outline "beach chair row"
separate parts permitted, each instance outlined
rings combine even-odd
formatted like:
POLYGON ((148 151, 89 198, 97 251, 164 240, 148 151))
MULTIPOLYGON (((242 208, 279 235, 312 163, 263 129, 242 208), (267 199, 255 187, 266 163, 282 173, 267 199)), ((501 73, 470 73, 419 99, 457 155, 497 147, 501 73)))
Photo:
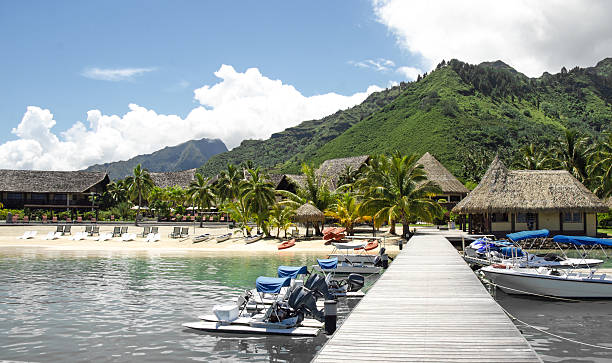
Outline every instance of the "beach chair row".
MULTIPOLYGON (((148 242, 160 241, 159 227, 144 227, 142 233, 138 234, 128 232, 128 226, 114 226, 112 233, 100 233, 100 226, 85 226, 84 231, 76 232, 74 236, 72 236, 72 225, 58 225, 55 232, 49 232, 43 239, 49 240, 56 239, 62 236, 70 235, 72 240, 81 240, 89 236, 98 236, 97 241, 104 241, 116 237, 121 237, 121 241, 130 241, 135 240, 137 236, 144 238, 148 242)), ((28 239, 36 236, 36 231, 26 231, 23 236, 18 237, 18 239, 28 239)))
POLYGON ((171 238, 185 238, 189 236, 188 229, 189 231, 189 227, 182 227, 176 226, 173 228, 173 232, 171 232, 168 236, 171 238))

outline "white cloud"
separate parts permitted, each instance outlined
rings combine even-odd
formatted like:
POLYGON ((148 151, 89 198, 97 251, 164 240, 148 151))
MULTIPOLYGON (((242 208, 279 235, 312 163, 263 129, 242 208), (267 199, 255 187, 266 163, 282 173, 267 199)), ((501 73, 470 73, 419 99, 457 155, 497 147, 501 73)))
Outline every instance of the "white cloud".
POLYGON ((380 72, 385 72, 391 70, 396 65, 393 61, 383 58, 379 58, 375 60, 371 59, 367 59, 363 61, 349 61, 348 63, 355 66, 360 68, 364 68, 373 69, 380 72))
POLYGON ((366 91, 347 96, 331 93, 306 97, 292 86, 263 76, 255 67, 242 73, 227 65, 222 65, 215 75, 222 80, 211 86, 207 85, 194 91, 195 98, 202 105, 195 108, 184 118, 174 115, 163 115, 135 104, 130 104, 128 112, 123 115, 105 115, 99 110, 87 111, 87 123, 77 122, 68 129, 58 135, 52 130, 56 123, 51 111, 30 105, 18 126, 11 131, 19 138, 0 145, 0 168, 63 170, 79 169, 98 163, 128 159, 136 155, 155 151, 164 147, 203 137, 222 139, 231 149, 247 138, 267 138, 273 133, 295 125, 304 120, 317 119, 360 103, 371 93, 381 89, 371 85, 366 91))
POLYGON ((422 73, 420 69, 412 67, 407 66, 397 67, 396 71, 401 74, 409 80, 412 81, 417 79, 418 75, 422 73))
POLYGON ((397 38, 398 44, 412 53, 422 55, 429 70, 443 59, 455 58, 471 63, 501 59, 518 70, 530 76, 540 76, 544 71, 557 72, 563 67, 592 66, 598 61, 612 54, 612 22, 609 17, 612 12, 612 2, 604 0, 511 0, 501 1, 479 0, 467 1, 445 0, 419 1, 385 0, 374 0, 373 5, 376 16, 397 38))
POLYGON ((111 69, 89 68, 84 70, 81 74, 85 77, 97 80, 114 81, 119 81, 130 80, 137 76, 153 71, 157 68, 133 68, 111 69))

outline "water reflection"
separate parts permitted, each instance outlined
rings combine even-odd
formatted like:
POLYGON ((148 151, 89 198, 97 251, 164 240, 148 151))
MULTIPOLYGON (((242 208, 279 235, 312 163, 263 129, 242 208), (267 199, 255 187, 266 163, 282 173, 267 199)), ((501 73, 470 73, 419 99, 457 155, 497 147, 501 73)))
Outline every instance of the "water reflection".
MULTIPOLYGON (((109 254, 98 255, 80 252, 64 253, 26 250, 20 251, 0 252, 0 331, 0 359, 8 360, 97 361, 132 361, 136 359, 151 361, 195 360, 200 361, 222 360, 279 361, 309 361, 327 338, 323 334, 315 338, 272 337, 200 333, 182 328, 181 323, 197 320, 197 316, 210 311, 214 305, 231 300, 244 289, 253 287, 256 276, 264 275, 275 276, 277 265, 312 265, 317 257, 313 255, 253 255, 193 257, 177 256, 109 254)), ((357 301, 349 300, 338 305, 341 320, 357 301)))

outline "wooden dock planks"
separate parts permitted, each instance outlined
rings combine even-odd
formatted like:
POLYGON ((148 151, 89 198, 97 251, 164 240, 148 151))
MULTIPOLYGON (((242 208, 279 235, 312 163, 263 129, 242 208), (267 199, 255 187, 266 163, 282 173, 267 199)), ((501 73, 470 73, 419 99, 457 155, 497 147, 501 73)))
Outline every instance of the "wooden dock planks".
POLYGON ((364 362, 411 362, 542 362, 534 350, 498 305, 452 246, 441 234, 415 235, 396 259, 316 356, 313 362, 335 362, 339 361, 364 362))

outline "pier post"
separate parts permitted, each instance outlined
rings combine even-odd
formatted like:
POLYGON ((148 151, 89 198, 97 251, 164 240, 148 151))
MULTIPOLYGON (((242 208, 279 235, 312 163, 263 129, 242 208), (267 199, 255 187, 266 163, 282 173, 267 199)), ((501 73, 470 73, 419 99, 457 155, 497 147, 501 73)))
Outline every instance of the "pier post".
POLYGON ((326 334, 332 334, 335 332, 337 323, 337 301, 333 300, 325 300, 324 305, 325 327, 326 334))

